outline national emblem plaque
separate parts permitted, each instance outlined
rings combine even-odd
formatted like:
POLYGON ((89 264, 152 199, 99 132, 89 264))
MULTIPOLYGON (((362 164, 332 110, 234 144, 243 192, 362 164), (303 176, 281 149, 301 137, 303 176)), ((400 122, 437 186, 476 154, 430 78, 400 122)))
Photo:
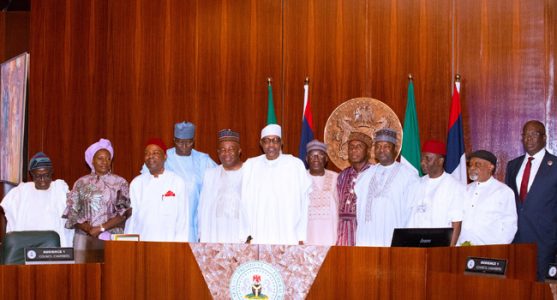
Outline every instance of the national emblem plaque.
MULTIPOLYGON (((328 146, 328 155, 332 162, 341 170, 350 166, 348 159, 348 138, 351 132, 357 131, 365 134, 369 136, 373 139, 376 131, 385 128, 389 128, 397 131, 396 155, 400 153, 402 142, 402 127, 398 118, 394 112, 389 106, 377 99, 364 97, 350 99, 343 103, 336 108, 329 117, 326 124, 324 134, 324 141, 328 146)), ((374 151, 373 147, 370 151, 369 162, 375 164, 374 151)))

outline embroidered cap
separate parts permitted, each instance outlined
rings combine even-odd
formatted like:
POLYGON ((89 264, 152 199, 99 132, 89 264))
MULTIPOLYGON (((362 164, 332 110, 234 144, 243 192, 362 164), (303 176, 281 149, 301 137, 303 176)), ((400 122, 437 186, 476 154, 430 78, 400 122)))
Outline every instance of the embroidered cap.
POLYGON ((218 132, 218 140, 219 142, 224 141, 234 141, 239 143, 240 139, 240 136, 238 132, 233 131, 230 129, 223 129, 218 132))
POLYGON ((375 140, 376 142, 380 141, 394 143, 392 144, 396 144, 397 140, 397 133, 395 130, 387 128, 386 128, 378 130, 375 134, 375 140))

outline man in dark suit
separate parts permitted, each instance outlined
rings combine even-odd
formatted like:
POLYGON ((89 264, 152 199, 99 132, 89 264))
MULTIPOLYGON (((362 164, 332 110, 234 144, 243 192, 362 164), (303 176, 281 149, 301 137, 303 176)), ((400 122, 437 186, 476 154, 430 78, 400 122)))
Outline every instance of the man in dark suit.
POLYGON ((531 120, 524 125, 522 135, 522 143, 526 154, 516 158, 508 163, 506 171, 505 183, 514 191, 516 201, 518 217, 518 228, 513 243, 534 243, 538 246, 537 265, 537 280, 543 280, 549 264, 554 261, 557 250, 557 157, 545 151, 546 141, 546 133, 544 124, 536 120, 531 120))

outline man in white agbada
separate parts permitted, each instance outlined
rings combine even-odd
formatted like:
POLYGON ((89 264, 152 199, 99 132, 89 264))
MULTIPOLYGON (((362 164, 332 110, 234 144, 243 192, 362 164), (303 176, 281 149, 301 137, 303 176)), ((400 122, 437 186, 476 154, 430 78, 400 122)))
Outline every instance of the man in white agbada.
POLYGON ((517 215, 514 192, 508 186, 494 178, 492 175, 495 171, 497 159, 490 151, 480 150, 469 154, 469 177, 473 182, 467 186, 467 192, 468 196, 465 201, 464 208, 464 214, 462 224, 462 230, 458 242, 459 245, 466 244, 475 245, 498 244, 508 244, 512 242, 517 230, 517 215))
POLYGON ((306 148, 307 154, 306 159, 309 165, 308 176, 312 183, 311 191, 309 195, 308 222, 308 230, 306 244, 315 245, 335 245, 337 240, 338 218, 339 215, 337 207, 338 200, 337 185, 337 181, 338 173, 325 169, 328 160, 327 151, 327 145, 317 140, 313 140, 307 144, 306 148))
POLYGON ((409 221, 407 225, 408 228, 453 228, 453 232, 451 242, 451 246, 455 246, 457 242, 461 230, 463 211, 463 205, 466 198, 466 189, 465 185, 458 181, 452 176, 444 171, 443 166, 446 153, 446 147, 444 143, 438 141, 430 140, 425 142, 422 148, 421 167, 425 175, 420 180, 420 182, 413 192, 413 199, 411 203, 411 213, 409 221))
POLYGON ((246 237, 240 237, 240 206, 242 182, 242 162, 240 158, 241 152, 239 133, 233 131, 229 129, 224 129, 218 132, 218 145, 217 152, 221 165, 206 171, 205 174, 199 204, 199 236, 201 242, 222 243, 245 243, 246 237))
MULTIPOLYGON (((189 227, 189 242, 198 242, 198 204, 204 176, 206 170, 213 168, 217 165, 208 154, 198 151, 194 149, 195 141, 194 142, 196 126, 190 122, 180 122, 175 124, 174 129, 174 143, 175 147, 171 148, 166 151, 167 158, 164 166, 166 170, 171 171, 181 177, 186 184, 189 202, 189 218, 190 222, 189 227)), ((144 164, 141 173, 149 173, 147 168, 144 164)))
POLYGON ((356 184, 355 189, 358 201, 356 210, 357 216, 356 246, 390 246, 394 229, 403 227, 407 223, 409 194, 413 185, 417 182, 418 178, 416 174, 407 167, 395 161, 396 155, 395 147, 397 140, 397 132, 391 129, 382 129, 377 131, 374 140, 374 154, 378 163, 362 173, 356 184))
POLYGON ((65 221, 62 217, 65 208, 66 196, 69 191, 67 183, 60 179, 52 181, 53 170, 51 161, 42 151, 34 155, 29 164, 29 170, 34 182, 21 183, 17 186, 9 191, 0 204, 4 211, 7 219, 6 232, 19 231, 46 230, 53 230, 59 234, 61 247, 72 247, 72 243, 74 230, 65 228, 65 221))
POLYGON ((164 168, 164 163, 166 159, 166 146, 161 139, 153 138, 146 143, 144 161, 149 171, 134 178, 130 185, 130 195, 132 214, 126 223, 125 233, 132 234, 140 234, 140 241, 171 241, 184 242, 188 241, 189 227, 189 208, 187 190, 184 181, 176 174, 164 168))
POLYGON ((252 243, 263 244, 297 244, 306 241, 308 213, 308 194, 311 184, 306 172, 304 164, 301 160, 291 155, 281 153, 281 127, 275 124, 268 125, 262 130, 260 144, 265 154, 247 160, 243 165, 242 200, 242 229, 241 236, 245 238, 251 237, 252 243))

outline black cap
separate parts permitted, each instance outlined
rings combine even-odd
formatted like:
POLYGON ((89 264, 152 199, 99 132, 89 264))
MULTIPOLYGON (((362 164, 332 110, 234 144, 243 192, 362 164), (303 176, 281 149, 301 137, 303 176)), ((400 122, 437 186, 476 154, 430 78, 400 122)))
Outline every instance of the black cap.
POLYGON ((493 164, 495 167, 497 163, 497 159, 496 156, 492 153, 486 150, 477 150, 479 151, 472 152, 472 153, 468 155, 468 159, 474 158, 474 157, 486 160, 493 164))

